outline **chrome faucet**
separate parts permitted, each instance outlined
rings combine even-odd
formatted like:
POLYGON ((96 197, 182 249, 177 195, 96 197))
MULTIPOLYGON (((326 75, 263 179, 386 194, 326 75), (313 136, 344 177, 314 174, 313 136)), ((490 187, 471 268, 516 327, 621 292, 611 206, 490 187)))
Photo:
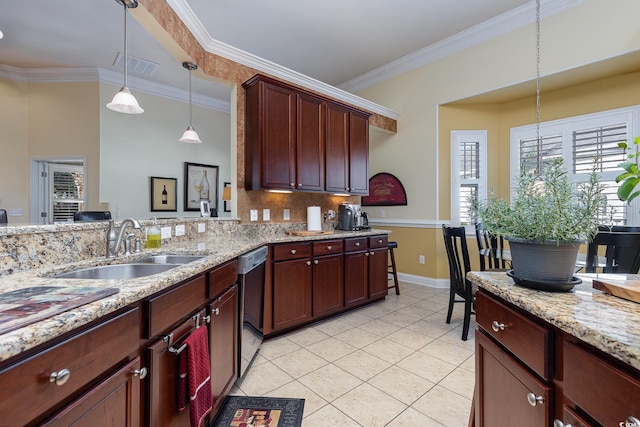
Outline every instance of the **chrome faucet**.
POLYGON ((109 227, 107 233, 107 239, 106 254, 107 258, 113 258, 117 257, 123 242, 123 238, 128 224, 135 229, 140 229, 140 224, 136 219, 130 218, 122 220, 119 231, 117 231, 113 220, 109 220, 109 227))

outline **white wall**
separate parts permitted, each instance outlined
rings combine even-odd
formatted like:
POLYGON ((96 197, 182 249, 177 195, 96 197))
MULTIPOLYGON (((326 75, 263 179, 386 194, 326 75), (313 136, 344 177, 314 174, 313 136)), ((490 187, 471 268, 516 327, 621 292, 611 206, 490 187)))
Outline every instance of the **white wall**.
POLYGON ((189 123, 187 103, 177 101, 132 90, 138 101, 145 111, 142 115, 128 115, 111 111, 105 106, 120 88, 102 83, 100 89, 100 200, 116 219, 131 217, 141 218, 158 217, 178 217, 199 216, 199 212, 185 212, 183 208, 184 162, 198 163, 219 166, 218 197, 219 216, 231 215, 222 211, 222 189, 224 181, 230 182, 230 114, 225 112, 193 105, 193 125, 202 140, 203 144, 186 144, 178 141, 189 123), (151 176, 177 179, 177 212, 150 212, 149 180, 151 176))

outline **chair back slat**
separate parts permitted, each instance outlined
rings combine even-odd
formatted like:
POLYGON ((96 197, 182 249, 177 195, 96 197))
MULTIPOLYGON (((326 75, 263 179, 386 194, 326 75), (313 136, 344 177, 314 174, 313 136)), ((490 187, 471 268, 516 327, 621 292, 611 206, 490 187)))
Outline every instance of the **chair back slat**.
POLYGON ((507 263, 501 255, 504 248, 504 240, 502 236, 495 236, 490 234, 486 231, 481 223, 476 223, 475 226, 476 237, 478 244, 480 264, 480 270, 484 271, 487 269, 503 269, 507 268, 507 263))
POLYGON ((464 227, 448 227, 443 225, 443 232, 449 265, 450 277, 451 286, 459 296, 466 298, 467 296, 471 297, 471 284, 466 278, 467 272, 471 270, 465 232, 464 227))
POLYGON ((598 252, 600 247, 605 247, 605 264, 602 268, 602 273, 621 273, 636 274, 640 268, 640 232, 619 232, 599 231, 592 241, 588 244, 585 271, 589 273, 596 272, 598 265, 598 252))

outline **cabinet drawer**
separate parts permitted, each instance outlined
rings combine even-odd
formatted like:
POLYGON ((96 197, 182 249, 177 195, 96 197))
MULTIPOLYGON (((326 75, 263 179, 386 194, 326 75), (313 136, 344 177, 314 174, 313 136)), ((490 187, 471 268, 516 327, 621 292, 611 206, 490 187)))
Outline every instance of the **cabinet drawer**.
POLYGON ((237 277, 238 273, 237 268, 237 260, 234 260, 216 268, 209 273, 209 292, 208 294, 210 299, 219 295, 235 283, 237 282, 237 277))
POLYGON ((573 343, 564 341, 563 348, 564 395, 603 426, 617 426, 632 416, 640 420, 640 378, 635 378, 573 343))
POLYGON ((370 249, 379 248, 386 248, 388 243, 388 236, 386 235, 382 235, 378 236, 373 236, 369 237, 369 247, 370 249))
POLYGON ((344 248, 345 252, 353 252, 362 250, 366 250, 368 247, 368 237, 362 237, 360 238, 349 238, 345 239, 344 244, 344 248))
POLYGON ((329 240, 327 241, 313 242, 313 255, 318 256, 342 253, 343 249, 343 240, 329 240))
POLYGON ((543 378, 550 381, 552 377, 551 367, 552 363, 552 334, 549 329, 536 323, 532 320, 522 315, 480 291, 476 298, 476 318, 478 325, 513 354, 543 378))
POLYGON ((46 413, 119 363, 137 350, 139 335, 139 310, 135 308, 103 323, 88 329, 16 365, 11 366, 0 374, 0 404, 1 424, 13 426, 26 425, 37 417, 46 413), (62 373, 66 369, 69 373, 68 380, 58 385, 50 380, 52 373, 62 373))
POLYGON ((146 309, 146 319, 145 338, 150 338, 160 334, 189 314, 195 311, 206 302, 206 283, 205 276, 202 275, 148 300, 144 302, 146 309))
POLYGON ((281 244, 273 246, 273 261, 279 261, 297 259, 308 257, 310 257, 312 253, 312 247, 310 242, 304 242, 306 243, 301 243, 281 244))

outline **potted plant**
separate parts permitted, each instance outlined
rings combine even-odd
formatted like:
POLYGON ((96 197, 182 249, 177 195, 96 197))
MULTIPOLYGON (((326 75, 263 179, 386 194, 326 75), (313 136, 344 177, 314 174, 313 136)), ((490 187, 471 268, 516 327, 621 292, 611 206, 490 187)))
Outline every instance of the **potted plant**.
POLYGON ((571 182, 560 158, 548 162, 539 174, 529 171, 523 171, 518 177, 514 196, 511 205, 505 199, 499 199, 492 193, 487 201, 472 200, 472 209, 488 232, 493 235, 502 236, 508 240, 511 254, 513 270, 507 273, 519 284, 538 289, 551 290, 569 290, 580 281, 574 278, 575 265, 580 244, 591 240, 597 232, 603 197, 602 192, 604 187, 600 182, 594 168, 587 181, 576 185, 571 182))
MULTIPOLYGON (((638 164, 638 160, 640 153, 630 153, 628 156, 628 160, 617 165, 626 171, 616 177, 616 182, 621 183, 617 191, 618 198, 622 201, 629 203, 635 198, 640 195, 640 190, 635 190, 640 182, 640 169, 638 164)), ((629 149, 627 142, 622 142, 617 145, 625 150, 629 149)), ((636 145, 640 145, 640 137, 634 137, 633 143, 636 145)))

